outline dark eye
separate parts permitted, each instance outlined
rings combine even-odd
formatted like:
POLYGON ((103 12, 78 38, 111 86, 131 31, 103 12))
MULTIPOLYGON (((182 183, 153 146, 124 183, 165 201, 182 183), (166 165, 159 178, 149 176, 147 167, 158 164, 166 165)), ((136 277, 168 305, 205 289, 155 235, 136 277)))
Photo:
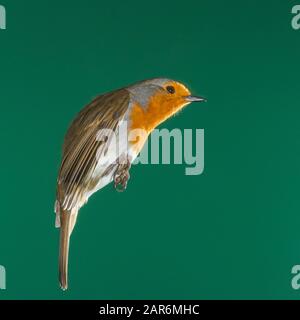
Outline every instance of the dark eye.
POLYGON ((169 93, 174 94, 175 92, 175 88, 172 86, 167 86, 166 89, 169 93))

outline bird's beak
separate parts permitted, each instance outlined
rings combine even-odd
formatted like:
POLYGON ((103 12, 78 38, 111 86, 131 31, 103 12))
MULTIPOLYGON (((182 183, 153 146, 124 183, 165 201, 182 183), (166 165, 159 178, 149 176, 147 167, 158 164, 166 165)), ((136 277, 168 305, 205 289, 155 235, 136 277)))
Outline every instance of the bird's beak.
POLYGON ((207 100, 208 99, 199 96, 195 96, 189 95, 191 96, 186 96, 185 99, 187 102, 206 102, 207 100))

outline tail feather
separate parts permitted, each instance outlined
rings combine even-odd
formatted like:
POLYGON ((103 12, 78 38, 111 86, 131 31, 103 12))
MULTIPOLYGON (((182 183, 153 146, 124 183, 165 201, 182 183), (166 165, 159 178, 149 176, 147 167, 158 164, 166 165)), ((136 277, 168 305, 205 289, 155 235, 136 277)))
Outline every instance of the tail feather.
POLYGON ((60 215, 60 242, 59 263, 59 278, 60 286, 62 290, 66 290, 68 287, 68 267, 69 245, 71 232, 70 231, 71 212, 67 211, 61 210, 60 215))

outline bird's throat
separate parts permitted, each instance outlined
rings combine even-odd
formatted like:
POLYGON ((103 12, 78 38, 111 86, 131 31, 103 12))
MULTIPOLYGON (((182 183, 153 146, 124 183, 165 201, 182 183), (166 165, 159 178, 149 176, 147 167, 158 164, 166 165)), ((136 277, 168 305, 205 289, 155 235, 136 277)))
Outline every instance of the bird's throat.
POLYGON ((144 108, 138 104, 133 105, 130 117, 131 123, 130 129, 141 129, 146 130, 148 134, 160 124, 166 120, 177 112, 187 104, 184 100, 167 100, 163 98, 158 97, 154 97, 150 99, 148 106, 144 108))

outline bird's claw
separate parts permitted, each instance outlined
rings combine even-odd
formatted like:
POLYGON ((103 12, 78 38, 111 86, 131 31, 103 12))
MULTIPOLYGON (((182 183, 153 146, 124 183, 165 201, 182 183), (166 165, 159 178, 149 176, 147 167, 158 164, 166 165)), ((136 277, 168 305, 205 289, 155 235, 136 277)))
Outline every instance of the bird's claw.
POLYGON ((130 179, 129 168, 130 170, 130 166, 128 163, 127 165, 123 166, 125 165, 119 167, 114 176, 114 186, 116 190, 116 191, 121 192, 125 191, 127 187, 128 180, 130 179))
POLYGON ((126 190, 128 181, 130 177, 128 170, 127 172, 123 172, 122 174, 118 175, 115 176, 114 181, 114 186, 117 192, 122 192, 126 190))

